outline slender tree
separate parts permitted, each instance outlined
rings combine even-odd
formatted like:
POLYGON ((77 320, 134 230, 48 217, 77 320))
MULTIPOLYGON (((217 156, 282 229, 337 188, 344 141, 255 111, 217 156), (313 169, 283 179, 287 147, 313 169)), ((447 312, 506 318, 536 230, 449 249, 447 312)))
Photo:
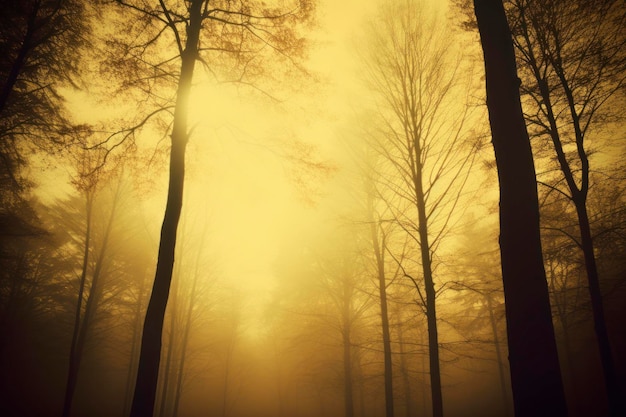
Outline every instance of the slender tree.
MULTIPOLYGON (((450 47, 434 16, 437 11, 425 9, 414 2, 397 2, 381 11, 381 17, 371 26, 370 52, 364 59, 367 81, 372 87, 377 98, 379 122, 372 146, 388 164, 379 175, 381 195, 388 205, 391 216, 401 229, 411 237, 418 247, 416 256, 422 279, 414 281, 422 299, 427 320, 432 403, 434 416, 441 417, 443 413, 436 302, 438 291, 435 274, 437 265, 434 255, 454 222, 455 209, 458 204, 474 158, 467 145, 465 135, 470 108, 463 103, 468 99, 458 85, 461 77, 460 53, 450 47)), ((414 275, 408 265, 403 265, 407 277, 414 275)), ((411 263, 410 257, 403 257, 403 263, 411 263)))
MULTIPOLYGON (((262 74, 268 64, 261 59, 267 47, 281 58, 293 59, 303 52, 304 43, 299 33, 298 24, 309 19, 313 9, 311 1, 299 1, 283 8, 270 7, 263 2, 242 2, 195 0, 183 2, 161 0, 153 6, 140 1, 117 0, 113 2, 137 19, 130 27, 130 31, 137 30, 137 37, 129 43, 128 38, 109 42, 117 51, 114 59, 117 63, 111 70, 124 80, 127 88, 138 88, 149 96, 147 101, 158 104, 142 120, 147 120, 158 113, 173 112, 172 120, 166 123, 171 126, 168 194, 161 234, 155 278, 144 324, 139 365, 131 416, 153 416, 160 358, 163 323, 174 263, 177 230, 182 207, 185 170, 185 152, 190 134, 188 124, 189 100, 196 63, 200 60, 204 66, 215 74, 219 66, 230 60, 234 63, 235 81, 250 82, 262 74), (157 94, 155 89, 164 85, 174 86, 176 92, 173 104, 167 94, 157 94), (158 48, 170 41, 176 52, 169 54, 158 48)), ((123 140, 129 136, 127 131, 116 137, 123 140)), ((233 74, 227 74, 231 81, 233 74)))
POLYGON ((383 346, 384 364, 385 398, 385 413, 386 417, 394 417, 393 371, 390 329, 387 296, 387 291, 388 283, 385 268, 385 252, 386 244, 385 240, 386 236, 384 230, 381 237, 380 235, 381 225, 381 221, 374 219, 372 204, 371 200, 368 201, 369 209, 369 217, 372 245, 374 251, 378 284, 383 346), (378 241, 380 236, 383 241, 378 241))
POLYGON ((379 200, 377 196, 375 177, 376 173, 374 168, 375 160, 370 149, 366 148, 357 162, 363 165, 361 169, 364 181, 365 201, 365 220, 369 227, 371 246, 374 257, 373 267, 376 278, 380 310, 383 351, 385 402, 385 417, 394 417, 393 367, 391 343, 391 337, 387 289, 392 284, 388 280, 386 268, 387 232, 381 216, 377 211, 377 204, 379 200))
POLYGON ((72 339, 69 358, 69 365, 62 416, 66 417, 70 415, 81 363, 89 334, 93 329, 98 307, 102 302, 107 265, 110 264, 111 237, 115 222, 119 216, 119 205, 122 200, 123 180, 120 176, 114 186, 111 207, 105 222, 99 242, 94 242, 92 237, 94 202, 99 184, 95 181, 88 180, 88 187, 82 191, 85 199, 86 222, 82 265, 72 339), (88 274, 91 268, 91 280, 87 280, 88 274), (84 299, 84 312, 81 306, 84 299))
POLYGON ((500 188, 500 248, 505 298, 511 379, 516 417, 533 416, 566 416, 567 412, 552 321, 546 277, 543 263, 539 227, 539 211, 536 181, 532 153, 521 106, 516 64, 511 34, 501 0, 474 0, 474 8, 479 30, 485 63, 487 102, 500 188))

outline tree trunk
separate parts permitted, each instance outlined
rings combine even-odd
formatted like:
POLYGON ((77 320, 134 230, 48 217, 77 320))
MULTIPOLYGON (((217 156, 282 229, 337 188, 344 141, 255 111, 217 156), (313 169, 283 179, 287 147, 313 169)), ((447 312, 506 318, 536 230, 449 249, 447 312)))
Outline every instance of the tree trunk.
MULTIPOLYGON (((100 300, 101 290, 100 280, 104 266, 106 253, 108 248, 108 244, 120 196, 121 186, 121 179, 117 187, 109 217, 106 226, 99 253, 95 259, 95 265, 93 273, 89 292, 85 305, 85 310, 82 322, 80 320, 75 323, 78 325, 78 333, 71 347, 69 368, 66 389, 63 411, 63 417, 69 416, 70 414, 78 376, 88 334, 100 300)), ((84 271, 85 276, 81 276, 81 284, 82 288, 79 291, 79 298, 83 295, 88 255, 88 242, 86 242, 85 253, 83 263, 84 271)), ((88 217, 91 217, 93 205, 93 195, 87 196, 89 209, 88 217)), ((88 232, 85 234, 90 234, 91 225, 88 224, 88 232)), ((78 310, 76 315, 80 315, 80 310, 78 310)))
POLYGON ((349 325, 344 324, 343 335, 343 354, 344 376, 344 408, 345 410, 344 417, 354 417, 354 408, 352 376, 352 367, 351 342, 349 325))
POLYGON ((78 340, 80 334, 82 305, 89 261, 89 253, 90 249, 92 216, 94 191, 88 189, 85 193, 86 199, 86 227, 83 260, 77 302, 72 339, 70 348, 68 374, 66 384, 64 403, 62 413, 62 417, 69 417, 71 410, 78 370, 76 361, 78 340))
POLYGON ((200 274, 200 260, 202 251, 206 237, 207 231, 207 224, 206 222, 203 230, 201 243, 197 250, 198 250, 196 258, 195 271, 191 289, 189 295, 184 325, 183 336, 181 344, 181 348, 179 364, 178 368, 172 417, 177 417, 178 413, 184 378, 184 373, 187 351, 190 332, 192 322, 193 308, 195 304, 197 295, 196 294, 197 285, 200 274))
POLYGON ((392 366, 392 357, 390 336, 388 312, 387 300, 384 258, 385 240, 383 235, 383 241, 381 246, 378 237, 378 230, 380 223, 374 220, 370 200, 369 209, 369 219, 371 227, 371 233, 377 268, 382 328, 384 363, 385 404, 385 417, 394 417, 393 375, 392 366))
POLYGON ((182 208, 185 162, 185 151, 188 138, 187 124, 189 95, 195 64, 198 54, 198 48, 202 19, 202 8, 203 0, 192 0, 189 7, 190 17, 185 48, 182 55, 181 71, 179 80, 171 139, 169 186, 164 218, 162 227, 155 279, 145 318, 137 379, 131 412, 131 417, 152 417, 155 403, 161 349, 163 324, 173 270, 177 229, 182 208))
POLYGON ((487 102, 500 187, 500 241, 502 268, 505 297, 511 379, 516 417, 566 416, 567 412, 552 321, 546 277, 543 263, 539 227, 539 213, 535 171, 529 138, 525 125, 520 101, 519 84, 511 35, 501 0, 473 0, 485 61, 487 102))
POLYGON ((581 237, 580 246, 583 251, 590 295, 595 333, 600 355, 603 373, 611 416, 616 417, 626 415, 626 406, 622 398, 614 365, 606 324, 592 237, 587 210, 587 198, 589 187, 589 178, 590 170, 589 161, 583 145, 584 135, 580 125, 580 118, 577 112, 575 100, 568 81, 562 70, 557 71, 561 87, 565 94, 572 119, 576 140, 577 152, 581 165, 580 169, 581 183, 579 188, 574 177, 574 173, 568 161, 561 139, 552 103, 551 90, 543 78, 534 58, 530 63, 546 110, 546 116, 550 125, 550 135, 563 176, 571 194, 571 199, 576 209, 581 237))
POLYGON ((607 330, 596 262, 590 226, 585 200, 580 200, 574 199, 577 211, 581 236, 581 244, 584 255, 593 315, 594 328, 599 349, 611 417, 622 417, 626 415, 626 407, 621 393, 617 376, 615 370, 612 353, 607 330))
MULTIPOLYGON (((162 385, 160 403, 158 414, 159 417, 166 417, 167 413, 167 409, 169 404, 168 399, 168 395, 170 391, 170 378, 173 371, 172 362, 175 355, 177 326, 177 313, 178 305, 177 301, 178 297, 178 281, 175 281, 171 299, 170 312, 170 318, 169 335, 167 345, 167 351, 165 363, 161 371, 163 380, 162 385)), ((176 275, 179 276, 179 268, 175 268, 178 270, 176 275)))
POLYGON ((419 140, 415 139, 415 162, 416 166, 414 182, 416 202, 416 206, 418 213, 419 241, 426 298, 426 309, 428 336, 429 356, 429 368, 433 417, 443 417, 443 405, 440 368, 438 337, 436 306, 436 293, 433 276, 432 268, 431 251, 428 233, 428 221, 426 213, 426 204, 422 180, 422 174, 423 168, 421 158, 421 151, 419 140))
POLYGON ((400 316, 399 318, 397 328, 400 363, 400 367, 403 383, 406 412, 406 417, 413 417, 417 414, 414 410, 412 393, 408 365, 406 357, 406 353, 404 350, 404 345, 403 324, 400 316))
POLYGON ((354 417, 353 379, 352 370, 352 344, 351 329, 352 325, 351 320, 351 308, 352 290, 349 283, 344 279, 343 286, 342 327, 343 357, 344 377, 344 417, 354 417))

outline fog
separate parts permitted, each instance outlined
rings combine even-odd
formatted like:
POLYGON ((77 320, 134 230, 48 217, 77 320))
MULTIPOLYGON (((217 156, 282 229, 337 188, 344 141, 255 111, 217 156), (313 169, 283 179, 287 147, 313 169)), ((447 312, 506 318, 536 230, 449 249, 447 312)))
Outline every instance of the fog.
MULTIPOLYGON (((198 59, 185 114, 188 121, 183 198, 166 310, 153 415, 161 417, 355 417, 430 416, 439 413, 432 399, 440 392, 445 417, 514 416, 499 247, 498 182, 485 99, 482 54, 477 31, 460 27, 463 13, 455 6, 436 2, 316 1, 315 24, 279 20, 310 43, 279 48, 272 43, 293 41, 286 30, 253 52, 232 62, 223 56, 234 44, 243 49, 248 40, 205 24, 200 49, 210 55, 213 39, 222 39, 215 62, 198 59)), ((175 102, 177 69, 151 73, 135 84, 125 81, 134 68, 121 63, 141 56, 139 68, 171 64, 166 57, 176 54, 173 37, 146 44, 144 56, 129 49, 116 61, 121 13, 109 5, 91 16, 91 53, 85 51, 82 80, 59 87, 64 111, 75 126, 90 126, 83 140, 79 128, 63 133, 69 142, 60 149, 23 145, 21 201, 2 189, 2 272, 0 286, 0 415, 7 416, 103 416, 129 416, 138 373, 143 327, 155 277, 167 198, 174 105, 152 119, 143 119, 150 109, 175 102)), ((544 131, 528 121, 539 186, 543 254, 564 389, 570 416, 605 416, 608 408, 577 218, 544 131)), ((623 118, 608 111, 592 121, 587 143, 591 175, 588 208, 614 368, 622 393, 626 374, 623 300, 626 280, 623 118)), ((149 36, 154 26, 126 23, 130 35, 149 36)), ((624 103, 623 86, 606 97, 609 109, 624 103)), ((583 168, 574 160, 575 142, 564 144, 576 174, 583 168)), ((534 109, 530 96, 523 96, 524 109, 534 109)), ((169 10, 186 10, 175 0, 169 10)), ((271 24, 258 33, 274 34, 271 24)))

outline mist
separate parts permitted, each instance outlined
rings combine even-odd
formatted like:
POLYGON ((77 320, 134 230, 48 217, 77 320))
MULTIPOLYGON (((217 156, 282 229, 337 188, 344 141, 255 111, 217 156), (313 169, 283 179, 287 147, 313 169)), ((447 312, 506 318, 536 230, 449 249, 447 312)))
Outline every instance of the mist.
MULTIPOLYGON (((56 6, 33 1, 9 6, 0 21, 0 100, 0 416, 316 417, 472 417, 529 416, 527 406, 539 400, 523 390, 516 368, 520 355, 508 342, 523 339, 531 355, 542 355, 532 332, 520 334, 511 309, 522 303, 539 312, 541 300, 525 291, 506 292, 508 258, 502 247, 503 173, 495 152, 494 112, 485 91, 485 32, 479 32, 472 1, 297 1, 291 2, 165 1, 149 5, 139 1, 92 2, 67 0, 56 6)), ((503 2, 515 54, 518 85, 536 190, 539 243, 548 316, 528 316, 523 328, 548 327, 557 356, 558 384, 544 387, 549 397, 563 395, 569 417, 620 416, 626 387, 626 308, 626 203, 624 118, 626 58, 623 6, 608 0, 592 10, 583 2, 538 1, 529 6, 518 0, 503 2)), ((544 369, 530 369, 537 379, 522 382, 541 386, 544 369)), ((519 258, 525 253, 525 243, 517 242, 519 258)))

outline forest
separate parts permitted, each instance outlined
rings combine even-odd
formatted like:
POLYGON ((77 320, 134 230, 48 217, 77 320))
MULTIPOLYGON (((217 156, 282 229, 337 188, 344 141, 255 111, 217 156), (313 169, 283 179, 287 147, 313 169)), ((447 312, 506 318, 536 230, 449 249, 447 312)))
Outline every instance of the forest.
POLYGON ((626 8, 622 0, 3 0, 0 11, 0 417, 626 417, 626 8))

